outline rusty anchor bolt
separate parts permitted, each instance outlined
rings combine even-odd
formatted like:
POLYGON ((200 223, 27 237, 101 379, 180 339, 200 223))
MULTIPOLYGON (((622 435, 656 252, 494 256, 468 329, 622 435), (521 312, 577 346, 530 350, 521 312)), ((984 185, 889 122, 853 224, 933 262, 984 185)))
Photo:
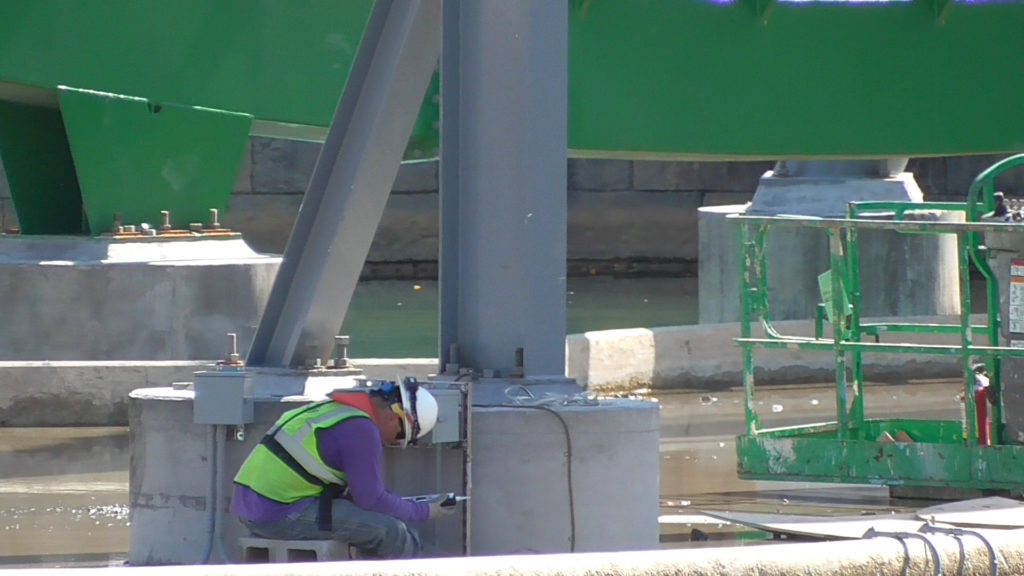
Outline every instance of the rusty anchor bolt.
POLYGON ((161 231, 167 231, 171 230, 170 215, 169 211, 165 210, 160 211, 161 217, 162 222, 160 228, 161 231))
POLYGON ((209 209, 210 217, 210 223, 209 227, 212 229, 217 229, 221 228, 221 224, 219 221, 219 211, 215 208, 209 209))

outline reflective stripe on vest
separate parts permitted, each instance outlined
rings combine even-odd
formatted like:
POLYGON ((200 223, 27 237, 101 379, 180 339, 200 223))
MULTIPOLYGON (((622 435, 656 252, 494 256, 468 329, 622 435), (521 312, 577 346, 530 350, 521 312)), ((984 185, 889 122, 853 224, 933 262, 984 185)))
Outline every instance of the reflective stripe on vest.
POLYGON ((326 484, 337 483, 344 478, 344 474, 327 466, 321 459, 316 444, 315 433, 317 429, 329 427, 351 416, 367 416, 365 413, 349 406, 339 404, 330 399, 322 402, 322 406, 311 410, 286 421, 280 426, 268 433, 308 472, 326 484))
POLYGON ((266 442, 257 445, 238 471, 234 481, 251 488, 265 497, 284 503, 291 503, 302 498, 322 494, 325 484, 345 486, 347 478, 344 472, 329 467, 320 459, 316 436, 316 430, 328 428, 352 417, 370 417, 366 412, 328 400, 291 410, 283 414, 264 438, 276 443, 295 460, 290 465, 269 450, 266 442), (294 469, 296 462, 308 473, 302 474, 294 469))

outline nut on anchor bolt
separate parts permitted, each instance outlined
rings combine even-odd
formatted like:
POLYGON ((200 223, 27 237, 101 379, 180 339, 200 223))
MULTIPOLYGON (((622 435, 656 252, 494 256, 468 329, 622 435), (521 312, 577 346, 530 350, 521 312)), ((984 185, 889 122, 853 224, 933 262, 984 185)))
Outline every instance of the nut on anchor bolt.
POLYGON ((334 336, 336 354, 333 360, 332 367, 336 369, 349 369, 353 367, 348 357, 348 347, 350 343, 350 337, 346 335, 344 336, 334 336))

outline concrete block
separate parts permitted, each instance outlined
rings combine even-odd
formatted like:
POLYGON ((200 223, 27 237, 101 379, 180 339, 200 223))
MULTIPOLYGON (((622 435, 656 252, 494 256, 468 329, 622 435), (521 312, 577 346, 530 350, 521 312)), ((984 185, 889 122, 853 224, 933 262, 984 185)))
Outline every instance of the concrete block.
POLYGON ((222 218, 223 225, 242 234, 246 242, 256 251, 262 253, 282 254, 286 245, 302 201, 302 194, 275 194, 254 193, 231 195, 227 212, 222 218))
POLYGON ((741 205, 750 202, 753 197, 753 188, 749 191, 741 192, 708 192, 703 195, 703 206, 741 205))
POLYGON ((753 192, 757 187, 760 180, 766 172, 772 169, 774 162, 770 161, 738 161, 724 163, 727 167, 727 179, 713 189, 734 192, 753 192))
MULTIPOLYGON (((951 235, 933 236, 902 234, 890 231, 866 230, 860 233, 862 313, 866 315, 920 315, 952 313, 959 309, 959 287, 956 268, 955 240, 951 235)), ((777 320, 813 317, 820 293, 816 277, 829 268, 828 242, 823 231, 807 228, 775 226, 768 234, 765 245, 769 286, 774 287, 769 298, 771 317, 777 320)), ((699 211, 699 318, 701 323, 729 322, 739 320, 739 259, 735 224, 726 218, 731 213, 741 213, 743 206, 702 207, 699 211)), ((919 217, 924 220, 949 219, 951 213, 926 213, 919 217)), ((825 210, 837 207, 836 200, 822 203, 825 210)))
POLYGON ((823 217, 845 217, 849 201, 894 201, 919 202, 923 200, 923 196, 912 174, 905 172, 888 178, 799 177, 777 177, 769 174, 761 179, 748 213, 762 215, 795 214, 823 217))
MULTIPOLYGON (((438 194, 392 194, 389 198, 368 256, 369 262, 419 261, 436 261, 438 257, 438 194)), ((301 194, 248 194, 231 196, 228 212, 223 220, 226 226, 241 233, 249 245, 255 250, 262 253, 282 254, 284 250, 303 199, 301 194)))
MULTIPOLYGON (((202 564, 207 543, 210 512, 216 510, 224 543, 233 543, 252 535, 229 510, 233 474, 260 440, 265 432, 283 412, 322 398, 322 393, 257 400, 254 406, 254 422, 245 426, 243 438, 232 434, 226 438, 222 427, 192 425, 193 391, 161 388, 133 389, 129 403, 129 422, 131 447, 129 500, 131 516, 129 562, 134 566, 165 564, 202 564), (211 471, 216 464, 223 472, 217 475, 218 484, 211 493, 211 471)), ((420 446, 414 449, 386 449, 383 470, 385 484, 399 494, 427 494, 460 490, 463 475, 461 451, 445 447, 420 446)), ((423 544, 444 554, 455 554, 462 541, 462 517, 455 515, 437 521, 421 523, 416 526, 423 544)))
POLYGON ((438 260, 439 238, 438 194, 392 194, 389 198, 368 255, 367 260, 373 262, 412 261, 434 261, 438 260))
POLYGON ((9 186, 3 166, 1 159, 0 162, 0 198, 10 198, 10 191, 9 186))
POLYGON ((264 138, 258 137, 251 140, 252 161, 252 191, 258 193, 304 193, 319 156, 320 143, 264 138))
POLYGON ((568 181, 568 188, 572 190, 595 190, 604 191, 632 189, 632 162, 627 160, 585 159, 569 159, 567 167, 568 181))
POLYGON ((0 301, 18 304, 5 307, 4 323, 0 325, 0 360, 190 360, 218 358, 227 353, 226 333, 238 333, 239 352, 244 356, 257 326, 281 258, 257 255, 239 238, 141 243, 125 243, 108 239, 53 236, 18 236, 0 243, 0 301))
MULTIPOLYGON (((948 193, 959 195, 965 199, 972 182, 979 174, 993 164, 1010 155, 1004 154, 986 154, 948 158, 946 164, 946 176, 948 193)), ((1024 194, 1024 168, 1018 167, 1007 172, 995 182, 996 188, 1014 196, 1024 194)))
POLYGON ((335 540, 277 540, 254 537, 244 537, 239 539, 239 545, 242 551, 242 558, 244 563, 277 563, 300 562, 333 561, 342 561, 351 559, 350 547, 347 543, 335 540))
POLYGON ((246 143, 245 148, 233 189, 233 193, 240 194, 252 193, 252 139, 250 138, 246 143))
MULTIPOLYGON (((659 389, 719 389, 742 385, 742 353, 733 339, 740 336, 740 324, 730 323, 600 331, 569 335, 566 340, 567 375, 589 390, 629 390, 644 386, 659 389)), ((755 377, 758 384, 777 384, 830 381, 834 379, 834 357, 827 353, 797 350, 758 351, 755 377)), ((874 353, 863 355, 865 377, 869 379, 955 377, 961 370, 958 358, 933 355, 903 355, 874 353)), ((924 344, 958 344, 958 336, 954 334, 895 334, 884 338, 883 342, 904 342, 924 344)), ((814 335, 813 320, 791 320, 772 323, 783 334, 807 337, 814 335)), ((904 318, 905 322, 958 324, 959 316, 916 316, 904 318)), ((754 326, 752 337, 764 337, 762 328, 754 326)), ((983 315, 972 315, 972 324, 984 323, 983 315)), ((882 322, 882 318, 866 319, 862 322, 882 322)))
POLYGON ((728 181, 728 164, 724 162, 701 162, 679 161, 674 162, 658 161, 635 161, 633 165, 633 187, 638 190, 663 190, 667 191, 682 190, 716 190, 722 188, 722 182, 728 181))
POLYGON ((0 385, 0 427, 103 426, 125 426, 128 422, 128 394, 135 388, 167 386, 175 382, 191 382, 195 371, 212 368, 213 363, 209 361, 123 362, 94 362, 48 361, 44 362, 0 362, 0 371, 3 375, 0 385))
POLYGON ((697 224, 696 213, 701 201, 700 194, 677 194, 642 192, 588 192, 570 191, 568 195, 568 220, 567 225, 568 255, 569 259, 602 259, 639 257, 652 258, 676 258, 696 260, 698 252, 697 237, 694 233, 697 224))
POLYGON ((16 211, 14 207, 13 202, 10 198, 2 198, 0 201, 0 232, 19 228, 19 224, 16 211))
POLYGON ((946 201, 936 199, 940 196, 947 196, 956 197, 955 201, 963 201, 966 191, 949 190, 947 180, 947 157, 936 157, 932 158, 911 158, 907 163, 906 171, 913 174, 927 201, 946 201))
POLYGON ((549 411, 523 406, 478 407, 473 409, 473 476, 471 518, 473 554, 477 555, 536 554, 657 549, 658 543, 658 451, 659 417, 656 403, 614 399, 600 401, 597 405, 555 406, 549 411))
POLYGON ((392 192, 438 192, 438 163, 435 159, 428 161, 410 162, 402 163, 396 176, 395 182, 392 188, 392 192))

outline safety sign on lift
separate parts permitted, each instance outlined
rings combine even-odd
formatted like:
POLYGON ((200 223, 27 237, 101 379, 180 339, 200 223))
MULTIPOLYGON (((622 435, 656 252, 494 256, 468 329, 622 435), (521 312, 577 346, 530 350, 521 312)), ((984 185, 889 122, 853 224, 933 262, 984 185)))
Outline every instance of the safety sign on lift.
POLYGON ((1010 272, 1009 301, 1009 331, 1012 333, 1024 333, 1024 259, 1015 259, 1011 261, 1010 272))

